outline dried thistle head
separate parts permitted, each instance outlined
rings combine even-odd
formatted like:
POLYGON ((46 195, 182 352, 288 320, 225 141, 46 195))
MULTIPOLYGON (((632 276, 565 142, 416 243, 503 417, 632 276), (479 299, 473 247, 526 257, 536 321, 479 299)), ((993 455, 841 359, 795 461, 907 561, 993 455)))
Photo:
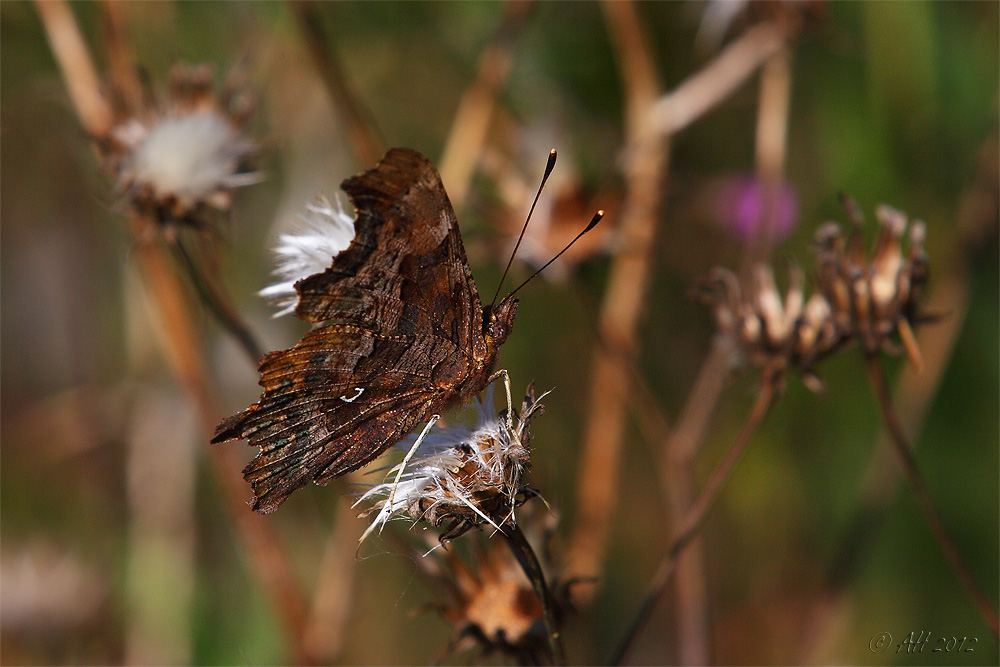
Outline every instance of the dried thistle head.
POLYGON ((833 309, 833 316, 839 328, 850 332, 866 354, 875 354, 881 351, 899 352, 892 336, 897 333, 911 359, 919 368, 921 359, 911 327, 919 321, 919 300, 926 285, 928 270, 927 256, 923 246, 926 233, 925 224, 917 219, 910 224, 905 214, 886 205, 881 205, 875 210, 879 227, 870 253, 864 250, 862 217, 854 203, 845 198, 844 205, 853 224, 847 238, 836 223, 828 222, 817 230, 815 244, 818 261, 818 290, 827 298, 833 309))
POLYGON ((761 264, 754 268, 752 284, 743 286, 734 272, 716 267, 705 286, 707 298, 714 306, 714 313, 720 333, 730 339, 743 358, 756 366, 778 371, 788 368, 798 370, 813 388, 819 389, 818 380, 812 372, 812 365, 834 351, 846 341, 845 332, 837 328, 832 317, 832 309, 823 294, 813 294, 806 301, 801 270, 797 266, 790 269, 789 289, 783 299, 776 285, 773 270, 769 265, 761 264))
POLYGON ((231 207, 233 189, 261 181, 261 173, 250 169, 249 160, 260 151, 258 145, 246 136, 244 129, 253 109, 252 101, 235 79, 231 79, 217 96, 213 91, 213 70, 206 65, 185 67, 178 65, 171 70, 169 96, 165 104, 146 103, 144 108, 128 114, 121 113, 107 140, 100 144, 106 163, 115 176, 117 192, 129 205, 161 222, 197 222, 197 213, 203 210, 227 211, 231 207))
MULTIPOLYGON (((508 428, 505 410, 497 417, 492 405, 493 384, 487 389, 485 402, 478 404, 478 423, 472 428, 453 426, 430 431, 422 441, 414 457, 402 473, 398 485, 393 480, 399 467, 393 468, 386 481, 369 489, 357 502, 376 501, 363 515, 378 512, 367 533, 381 527, 394 518, 408 518, 414 522, 423 521, 435 527, 446 526, 439 539, 443 542, 456 538, 472 528, 485 524, 499 528, 505 523, 513 520, 513 509, 531 493, 522 483, 522 475, 529 462, 529 420, 544 409, 529 385, 520 414, 512 416, 513 429, 508 428)), ((399 443, 398 447, 408 450, 415 443, 412 437, 399 443)))
POLYGON ((812 370, 814 364, 847 344, 856 342, 866 354, 899 351, 893 339, 897 333, 912 361, 920 368, 920 355, 910 326, 918 320, 918 302, 927 279, 927 258, 923 248, 925 225, 918 220, 909 226, 909 243, 903 241, 908 225, 905 215, 883 204, 875 212, 880 225, 871 253, 864 252, 861 217, 852 203, 844 201, 854 225, 846 239, 839 225, 830 221, 819 228, 814 236, 818 263, 816 292, 806 298, 801 270, 793 266, 789 272, 789 287, 783 298, 776 285, 772 267, 763 264, 754 268, 749 284, 741 282, 733 272, 716 267, 705 285, 708 302, 712 303, 718 328, 752 364, 781 372, 789 367, 800 372, 811 389, 822 387, 812 370))
MULTIPOLYGON (((430 605, 454 626, 454 635, 442 659, 463 651, 476 649, 485 656, 498 653, 520 664, 545 664, 549 651, 542 607, 531 584, 503 539, 479 539, 474 542, 475 557, 470 564, 454 551, 434 550, 427 556, 415 559, 421 570, 434 583, 434 592, 443 592, 442 596, 430 605)), ((558 519, 547 509, 535 504, 521 519, 519 525, 533 545, 548 579, 553 583, 554 615, 560 619, 571 610, 567 588, 554 569, 549 547, 558 519)))

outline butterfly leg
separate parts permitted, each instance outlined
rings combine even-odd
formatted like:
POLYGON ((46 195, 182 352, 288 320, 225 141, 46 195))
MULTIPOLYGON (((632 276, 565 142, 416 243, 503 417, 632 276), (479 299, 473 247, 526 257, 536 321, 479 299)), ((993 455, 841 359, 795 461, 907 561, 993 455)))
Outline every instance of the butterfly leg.
POLYGON ((506 425, 510 434, 514 436, 513 419, 513 410, 510 385, 509 379, 509 375, 506 369, 500 369, 492 374, 488 379, 487 384, 501 377, 503 378, 507 405, 507 410, 506 425))
POLYGON ((429 431, 436 422, 440 419, 440 415, 434 414, 430 419, 403 459, 399 466, 388 496, 376 518, 363 534, 359 540, 361 543, 377 526, 384 527, 389 516, 392 512, 395 493, 405 468, 416 452, 429 431))

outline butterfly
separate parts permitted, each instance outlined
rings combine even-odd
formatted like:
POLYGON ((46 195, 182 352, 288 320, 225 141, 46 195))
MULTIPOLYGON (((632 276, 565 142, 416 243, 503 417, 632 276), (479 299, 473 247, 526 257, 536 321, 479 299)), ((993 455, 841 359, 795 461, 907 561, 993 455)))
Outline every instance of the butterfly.
POLYGON ((261 450, 242 472, 254 492, 250 508, 263 514, 273 511, 293 492, 311 481, 322 484, 367 464, 431 416, 468 401, 489 383, 499 349, 511 331, 518 303, 512 293, 484 310, 468 264, 455 215, 436 168, 422 154, 408 148, 393 148, 370 170, 345 180, 341 186, 356 208, 355 236, 349 247, 335 256, 329 269, 296 282, 298 318, 323 325, 308 332, 293 348, 266 354, 259 363, 261 398, 245 410, 220 422, 212 443, 240 438, 261 450))

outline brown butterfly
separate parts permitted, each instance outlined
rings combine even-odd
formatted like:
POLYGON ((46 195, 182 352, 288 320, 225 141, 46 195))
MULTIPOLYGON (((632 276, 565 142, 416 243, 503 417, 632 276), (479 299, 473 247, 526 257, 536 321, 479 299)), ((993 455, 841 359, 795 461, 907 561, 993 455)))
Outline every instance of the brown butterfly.
POLYGON ((261 450, 242 473, 253 489, 252 509, 268 514, 309 480, 322 484, 370 462, 423 421, 473 397, 487 385, 500 347, 511 331, 518 302, 512 294, 484 310, 466 259, 455 214, 436 168, 414 149, 391 149, 373 169, 344 181, 341 186, 356 207, 355 238, 325 271, 298 281, 296 314, 307 322, 328 324, 307 333, 293 348, 264 355, 259 366, 263 394, 257 403, 218 424, 212 443, 243 437, 261 450))

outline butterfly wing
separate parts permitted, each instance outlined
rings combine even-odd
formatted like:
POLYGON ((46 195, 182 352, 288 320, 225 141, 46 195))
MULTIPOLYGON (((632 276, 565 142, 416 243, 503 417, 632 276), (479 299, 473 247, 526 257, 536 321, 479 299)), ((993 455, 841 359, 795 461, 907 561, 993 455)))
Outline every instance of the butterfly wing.
POLYGON ((436 170, 422 155, 407 149, 392 149, 375 168, 342 184, 357 208, 356 235, 350 246, 334 258, 331 268, 296 283, 299 299, 296 312, 304 321, 330 323, 306 334, 294 347, 265 356, 260 363, 262 398, 248 409, 221 422, 212 442, 242 437, 262 449, 243 472, 255 495, 251 507, 263 513, 272 511, 295 490, 312 480, 323 483, 371 461, 435 411, 441 411, 453 400, 472 367, 473 350, 482 345, 482 311, 451 206, 436 170))

